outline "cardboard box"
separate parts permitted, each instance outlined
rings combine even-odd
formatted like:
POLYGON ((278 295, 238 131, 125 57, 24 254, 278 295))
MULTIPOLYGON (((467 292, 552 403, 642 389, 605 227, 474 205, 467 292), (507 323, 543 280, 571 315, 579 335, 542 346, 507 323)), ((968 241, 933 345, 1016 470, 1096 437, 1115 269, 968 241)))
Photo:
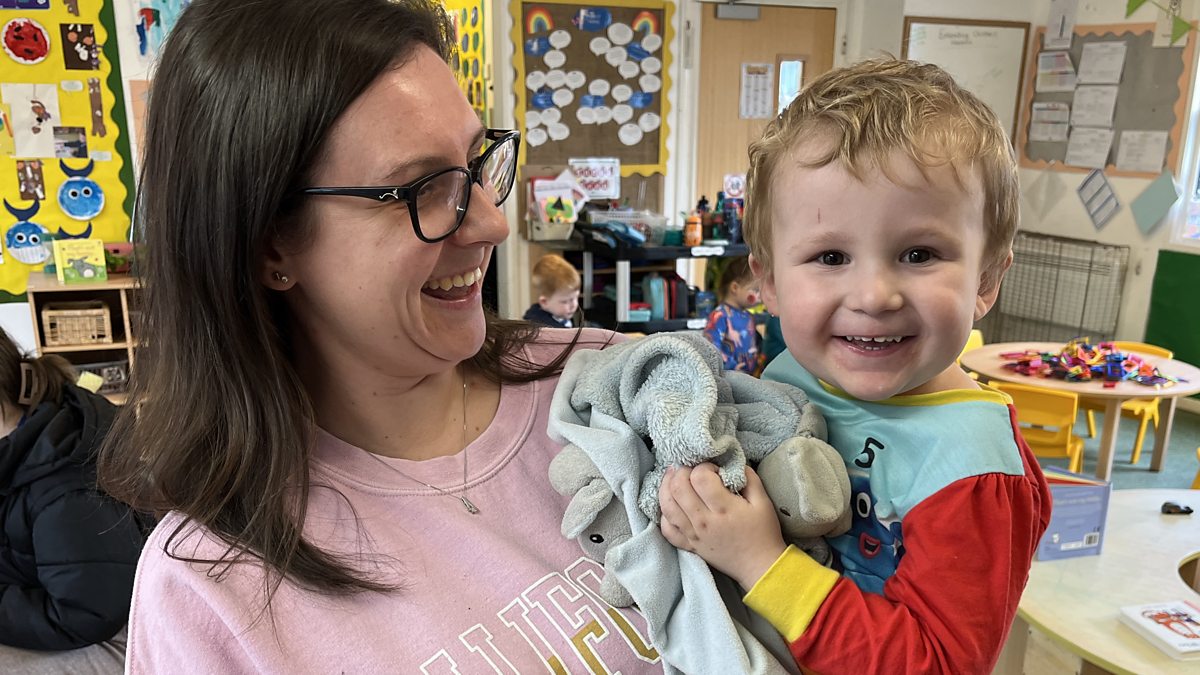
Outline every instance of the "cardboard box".
POLYGON ((1037 550, 1036 560, 1043 561, 1101 554, 1111 487, 1111 483, 1053 467, 1045 467, 1044 471, 1053 499, 1051 520, 1037 550))

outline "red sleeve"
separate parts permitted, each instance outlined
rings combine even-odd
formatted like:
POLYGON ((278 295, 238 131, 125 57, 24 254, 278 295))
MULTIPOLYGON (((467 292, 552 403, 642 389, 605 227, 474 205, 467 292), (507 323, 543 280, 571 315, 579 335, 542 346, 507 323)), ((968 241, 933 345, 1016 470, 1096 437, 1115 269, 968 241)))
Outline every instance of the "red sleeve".
POLYGON ((998 658, 1017 610, 1035 550, 1049 521, 1051 503, 1048 488, 1034 458, 1022 440, 1022 455, 1027 468, 1024 477, 991 474, 959 480, 918 504, 903 520, 905 554, 894 575, 884 584, 884 596, 863 592, 850 580, 841 578, 816 614, 808 630, 790 647, 799 664, 821 673, 903 673, 989 673, 998 658))
MULTIPOLYGON (((915 506, 903 520, 905 553, 894 575, 885 583, 883 596, 862 591, 851 580, 838 577, 809 620, 795 618, 798 589, 817 584, 812 561, 777 561, 779 579, 770 580, 775 568, 747 596, 747 603, 758 610, 751 596, 764 597, 790 588, 793 608, 771 615, 770 602, 759 612, 783 633, 799 666, 816 673, 990 673, 1003 647, 1027 579, 1031 561, 1050 517, 1050 493, 1034 456, 1019 437, 1025 475, 986 474, 956 481, 915 506), (781 578, 790 567, 790 581, 781 578)), ((785 556, 806 556, 793 548, 785 556)))

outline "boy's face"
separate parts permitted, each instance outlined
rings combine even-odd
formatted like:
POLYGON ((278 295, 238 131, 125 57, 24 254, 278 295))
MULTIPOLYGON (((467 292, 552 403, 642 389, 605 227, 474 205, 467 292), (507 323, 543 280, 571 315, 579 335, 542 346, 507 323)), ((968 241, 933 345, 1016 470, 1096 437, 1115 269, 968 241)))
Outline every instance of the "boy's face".
POLYGON ((974 386, 955 362, 975 320, 981 318, 994 303, 998 288, 980 289, 984 243, 983 193, 977 168, 964 174, 961 188, 950 165, 926 169, 927 181, 912 160, 894 153, 889 169, 896 183, 875 168, 863 171, 863 182, 852 177, 838 161, 817 169, 802 168, 790 157, 781 164, 773 183, 773 272, 763 280, 763 297, 769 311, 780 316, 784 337, 791 353, 808 371, 857 398, 876 401, 900 394, 917 394, 974 386))
POLYGON ((746 309, 752 307, 760 302, 761 296, 758 285, 752 277, 741 281, 735 281, 730 283, 725 302, 726 302, 740 309, 746 309))
POLYGON ((578 307, 580 292, 579 288, 565 289, 556 292, 551 296, 539 296, 539 304, 542 309, 553 315, 556 319, 565 320, 573 317, 578 307))

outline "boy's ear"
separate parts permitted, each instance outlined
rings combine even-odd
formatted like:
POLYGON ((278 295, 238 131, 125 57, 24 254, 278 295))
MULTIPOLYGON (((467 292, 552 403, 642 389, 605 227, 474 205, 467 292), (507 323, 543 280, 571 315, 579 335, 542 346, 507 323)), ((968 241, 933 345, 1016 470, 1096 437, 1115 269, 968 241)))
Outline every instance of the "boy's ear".
POLYGON ((778 316, 777 309, 778 305, 776 289, 773 272, 768 274, 764 274, 764 266, 752 253, 748 259, 751 270, 755 278, 759 283, 762 300, 767 310, 772 314, 778 316))
POLYGON ((1010 248, 1006 257, 995 272, 981 277, 974 316, 974 321, 978 321, 984 317, 994 305, 998 298, 998 293, 1003 279, 1013 260, 1013 254, 1010 248))

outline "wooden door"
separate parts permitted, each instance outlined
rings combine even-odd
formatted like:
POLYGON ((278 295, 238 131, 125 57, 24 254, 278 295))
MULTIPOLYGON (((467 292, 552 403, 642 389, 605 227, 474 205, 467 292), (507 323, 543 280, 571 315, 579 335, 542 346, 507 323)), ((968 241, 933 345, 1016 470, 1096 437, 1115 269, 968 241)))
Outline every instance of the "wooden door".
POLYGON ((739 111, 742 63, 769 63, 774 65, 774 91, 778 91, 780 62, 784 60, 804 61, 803 84, 833 68, 836 39, 836 10, 762 5, 757 21, 716 19, 717 5, 707 3, 702 7, 699 90, 699 101, 694 196, 706 195, 712 205, 727 173, 746 173, 748 166, 747 146, 761 135, 768 119, 742 119, 739 111))

